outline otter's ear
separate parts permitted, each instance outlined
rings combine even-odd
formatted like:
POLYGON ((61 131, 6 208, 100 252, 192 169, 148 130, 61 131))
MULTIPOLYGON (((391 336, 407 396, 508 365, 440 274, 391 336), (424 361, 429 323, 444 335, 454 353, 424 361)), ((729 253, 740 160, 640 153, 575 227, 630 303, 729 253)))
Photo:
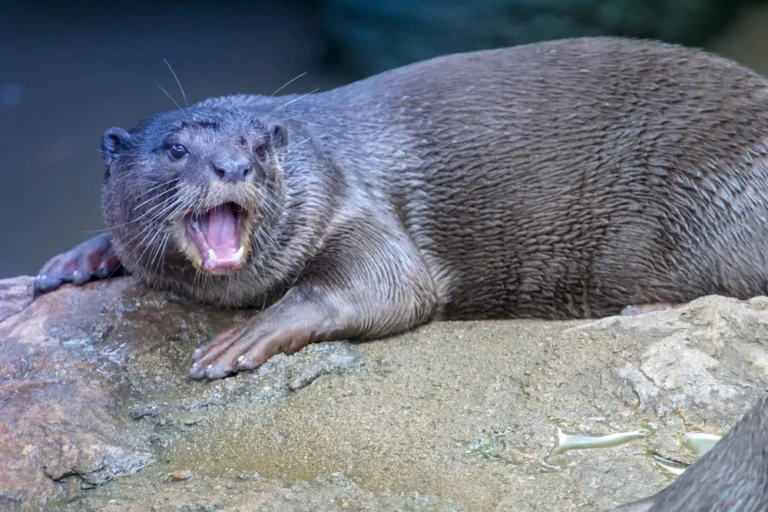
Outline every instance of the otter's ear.
POLYGON ((270 131, 270 140, 272 145, 275 150, 284 150, 288 143, 288 136, 287 129, 281 125, 277 124, 271 126, 270 131))
POLYGON ((111 127, 104 131, 101 146, 103 159, 107 165, 111 165, 119 155, 130 149, 132 142, 130 134, 123 129, 115 127, 111 127))

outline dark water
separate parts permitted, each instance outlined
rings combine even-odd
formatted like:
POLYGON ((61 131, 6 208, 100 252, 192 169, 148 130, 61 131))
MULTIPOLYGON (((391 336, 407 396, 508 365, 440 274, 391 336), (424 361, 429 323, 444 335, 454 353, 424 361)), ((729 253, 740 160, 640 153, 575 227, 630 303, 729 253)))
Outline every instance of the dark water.
POLYGON ((3 222, 0 240, 0 277, 34 273, 51 256, 93 235, 87 231, 103 228, 99 208, 100 186, 104 168, 98 150, 102 131, 111 126, 129 127, 152 112, 176 107, 158 87, 158 82, 181 104, 182 96, 163 59, 167 59, 177 74, 190 103, 210 96, 241 92, 271 94, 275 89, 306 70, 309 74, 293 83, 284 92, 298 92, 334 86, 342 81, 309 66, 317 49, 317 31, 311 10, 298 1, 193 3, 153 2, 11 2, 0 0, 0 218, 3 222))

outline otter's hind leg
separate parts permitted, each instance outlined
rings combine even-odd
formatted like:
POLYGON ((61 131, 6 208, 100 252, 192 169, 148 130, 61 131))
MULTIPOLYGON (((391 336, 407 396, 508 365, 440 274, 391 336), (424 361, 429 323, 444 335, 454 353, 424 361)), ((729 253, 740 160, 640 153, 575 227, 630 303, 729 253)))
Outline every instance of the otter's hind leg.
POLYGON ((102 279, 122 274, 123 269, 113 249, 110 234, 102 234, 79 244, 71 250, 51 258, 43 267, 35 279, 34 286, 36 294, 49 292, 58 288, 62 285, 70 282, 76 285, 80 285, 95 279, 102 279))
POLYGON ((430 321, 436 312, 437 300, 434 284, 417 250, 409 239, 398 227, 373 225, 370 220, 358 220, 346 225, 342 233, 331 238, 300 280, 282 299, 245 324, 222 334, 196 352, 190 375, 194 378, 221 378, 238 371, 254 369, 278 353, 292 353, 313 342, 361 338, 377 338, 397 333, 430 321))

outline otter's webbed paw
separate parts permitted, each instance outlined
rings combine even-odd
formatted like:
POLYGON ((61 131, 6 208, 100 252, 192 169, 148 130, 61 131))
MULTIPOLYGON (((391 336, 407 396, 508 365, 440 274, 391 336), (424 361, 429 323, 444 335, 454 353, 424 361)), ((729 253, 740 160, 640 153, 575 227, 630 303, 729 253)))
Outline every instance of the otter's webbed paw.
POLYGON ((283 298, 256 316, 214 338, 211 342, 195 351, 190 376, 195 379, 219 379, 234 373, 255 369, 279 353, 293 354, 311 343, 359 337, 362 333, 359 322, 359 315, 352 306, 343 309, 350 315, 339 314, 339 309, 327 300, 328 292, 316 293, 312 286, 304 283, 289 290, 283 298))
POLYGON ((108 278, 122 273, 122 267, 112 248, 111 235, 103 234, 88 240, 78 245, 69 251, 58 255, 49 260, 43 267, 35 279, 34 286, 36 294, 49 292, 58 288, 65 283, 72 283, 76 285, 81 285, 91 280, 108 278))
POLYGON ((195 351, 190 376, 195 379, 219 379, 240 371, 253 370, 267 361, 273 356, 279 353, 291 354, 311 343, 323 339, 333 339, 329 332, 322 328, 324 322, 319 311, 312 304, 297 304, 290 300, 280 303, 269 308, 256 317, 215 337, 211 342, 195 351))

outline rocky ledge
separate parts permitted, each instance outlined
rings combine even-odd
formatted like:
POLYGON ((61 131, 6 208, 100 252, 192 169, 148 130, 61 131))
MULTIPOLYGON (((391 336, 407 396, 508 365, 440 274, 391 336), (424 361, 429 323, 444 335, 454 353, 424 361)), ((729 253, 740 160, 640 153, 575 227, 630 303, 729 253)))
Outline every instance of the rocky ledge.
POLYGON ((768 370, 768 298, 743 301, 714 296, 702 298, 680 308, 638 316, 567 322, 517 321, 435 323, 399 337, 367 343, 319 343, 291 356, 278 356, 254 372, 208 383, 187 378, 193 349, 252 312, 216 310, 171 295, 150 290, 128 277, 59 290, 34 300, 29 276, 0 282, 0 510, 199 510, 299 511, 309 510, 446 511, 599 511, 656 493, 676 477, 664 460, 691 462, 694 456, 682 444, 684 434, 697 431, 723 435, 764 392, 768 370), (568 435, 600 436, 610 434, 627 442, 607 442, 603 448, 579 448, 592 443, 568 435))

